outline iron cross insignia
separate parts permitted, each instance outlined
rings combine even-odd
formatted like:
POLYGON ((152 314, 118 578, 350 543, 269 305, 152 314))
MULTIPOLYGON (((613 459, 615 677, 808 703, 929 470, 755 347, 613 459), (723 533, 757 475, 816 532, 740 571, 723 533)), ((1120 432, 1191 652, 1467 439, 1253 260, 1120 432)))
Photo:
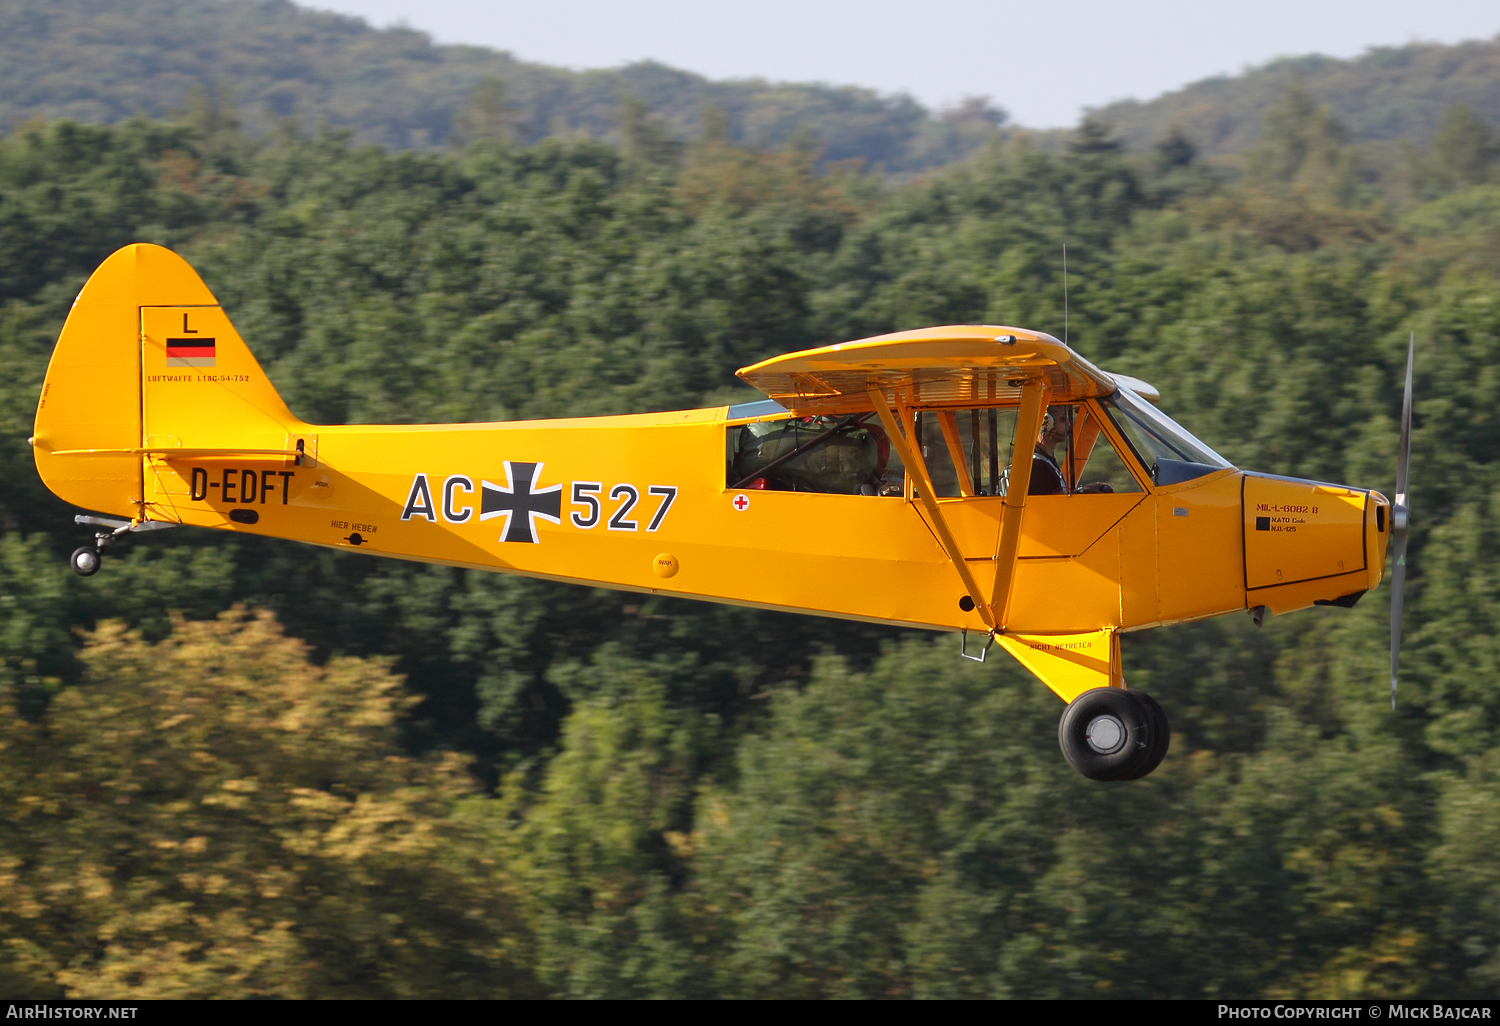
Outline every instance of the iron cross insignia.
POLYGON ((482 480, 480 521, 499 516, 507 518, 501 542, 539 543, 534 520, 538 517, 560 525, 561 501, 561 483, 538 488, 543 463, 503 461, 508 484, 504 487, 482 480))

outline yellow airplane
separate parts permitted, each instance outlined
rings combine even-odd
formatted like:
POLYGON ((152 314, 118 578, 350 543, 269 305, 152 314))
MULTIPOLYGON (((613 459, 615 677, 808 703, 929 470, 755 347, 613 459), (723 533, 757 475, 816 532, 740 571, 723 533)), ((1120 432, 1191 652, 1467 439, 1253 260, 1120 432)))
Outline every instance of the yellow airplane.
POLYGON ((115 252, 91 276, 74 303, 50 361, 31 441, 40 478, 61 499, 100 514, 75 518, 97 529, 95 543, 72 554, 77 573, 96 573, 104 546, 129 533, 186 525, 283 538, 352 551, 625 590, 961 633, 961 655, 981 660, 996 641, 1067 703, 1058 732, 1063 753, 1080 772, 1102 781, 1147 775, 1167 752, 1169 725, 1157 702, 1124 684, 1120 633, 1249 609, 1256 619, 1318 604, 1348 606, 1380 582, 1391 529, 1404 552, 1405 506, 1365 489, 1239 471, 1155 408, 1158 393, 1144 382, 1104 372, 1047 334, 1010 327, 966 324, 903 332, 776 357, 738 371, 769 399, 726 407, 637 415, 482 424, 313 426, 292 415, 210 291, 185 261, 167 249, 138 243, 115 252))

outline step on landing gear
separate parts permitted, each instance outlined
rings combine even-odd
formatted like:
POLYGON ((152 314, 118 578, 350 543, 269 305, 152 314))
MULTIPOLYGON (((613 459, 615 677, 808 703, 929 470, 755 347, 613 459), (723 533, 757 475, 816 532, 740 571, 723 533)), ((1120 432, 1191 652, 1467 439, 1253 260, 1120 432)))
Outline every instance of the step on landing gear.
POLYGON ((1103 781, 1119 781, 1136 779, 1150 774, 1166 755, 1170 741, 1169 723, 1158 702, 1143 692, 1124 688, 1101 687, 1088 690, 1077 696, 1064 710, 1059 726, 1059 744, 1068 762, 1087 778, 1103 781))
POLYGON ((74 523, 101 528, 95 532, 95 543, 91 546, 82 546, 74 550, 69 559, 70 565, 74 572, 83 577, 93 576, 102 567, 102 551, 125 534, 177 527, 176 523, 160 521, 149 521, 133 522, 119 519, 86 515, 76 515, 74 523))

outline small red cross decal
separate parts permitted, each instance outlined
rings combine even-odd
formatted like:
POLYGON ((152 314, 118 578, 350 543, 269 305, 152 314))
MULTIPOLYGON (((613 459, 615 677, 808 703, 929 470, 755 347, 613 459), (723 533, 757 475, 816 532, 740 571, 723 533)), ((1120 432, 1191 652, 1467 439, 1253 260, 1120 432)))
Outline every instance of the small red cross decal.
POLYGON ((741 493, 736 495, 732 501, 732 504, 737 511, 743 511, 747 509, 749 504, 749 499, 745 494, 741 493))

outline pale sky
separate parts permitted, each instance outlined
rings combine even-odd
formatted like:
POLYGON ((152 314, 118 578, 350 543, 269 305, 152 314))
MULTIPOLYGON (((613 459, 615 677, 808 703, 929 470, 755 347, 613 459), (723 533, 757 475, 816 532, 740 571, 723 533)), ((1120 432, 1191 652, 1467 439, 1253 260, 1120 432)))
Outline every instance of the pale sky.
POLYGON ((1372 46, 1494 38, 1500 31, 1500 5, 1493 0, 1141 0, 1127 3, 1096 0, 741 0, 327 0, 314 0, 306 5, 361 16, 379 28, 399 22, 429 33, 439 43, 472 43, 510 51, 520 59, 579 69, 611 67, 647 58, 717 79, 743 77, 863 85, 888 93, 905 91, 936 110, 970 95, 989 95, 1019 123, 1033 127, 1072 126, 1085 108, 1125 98, 1147 99, 1204 77, 1238 71, 1278 56, 1314 53, 1349 58, 1372 46))

